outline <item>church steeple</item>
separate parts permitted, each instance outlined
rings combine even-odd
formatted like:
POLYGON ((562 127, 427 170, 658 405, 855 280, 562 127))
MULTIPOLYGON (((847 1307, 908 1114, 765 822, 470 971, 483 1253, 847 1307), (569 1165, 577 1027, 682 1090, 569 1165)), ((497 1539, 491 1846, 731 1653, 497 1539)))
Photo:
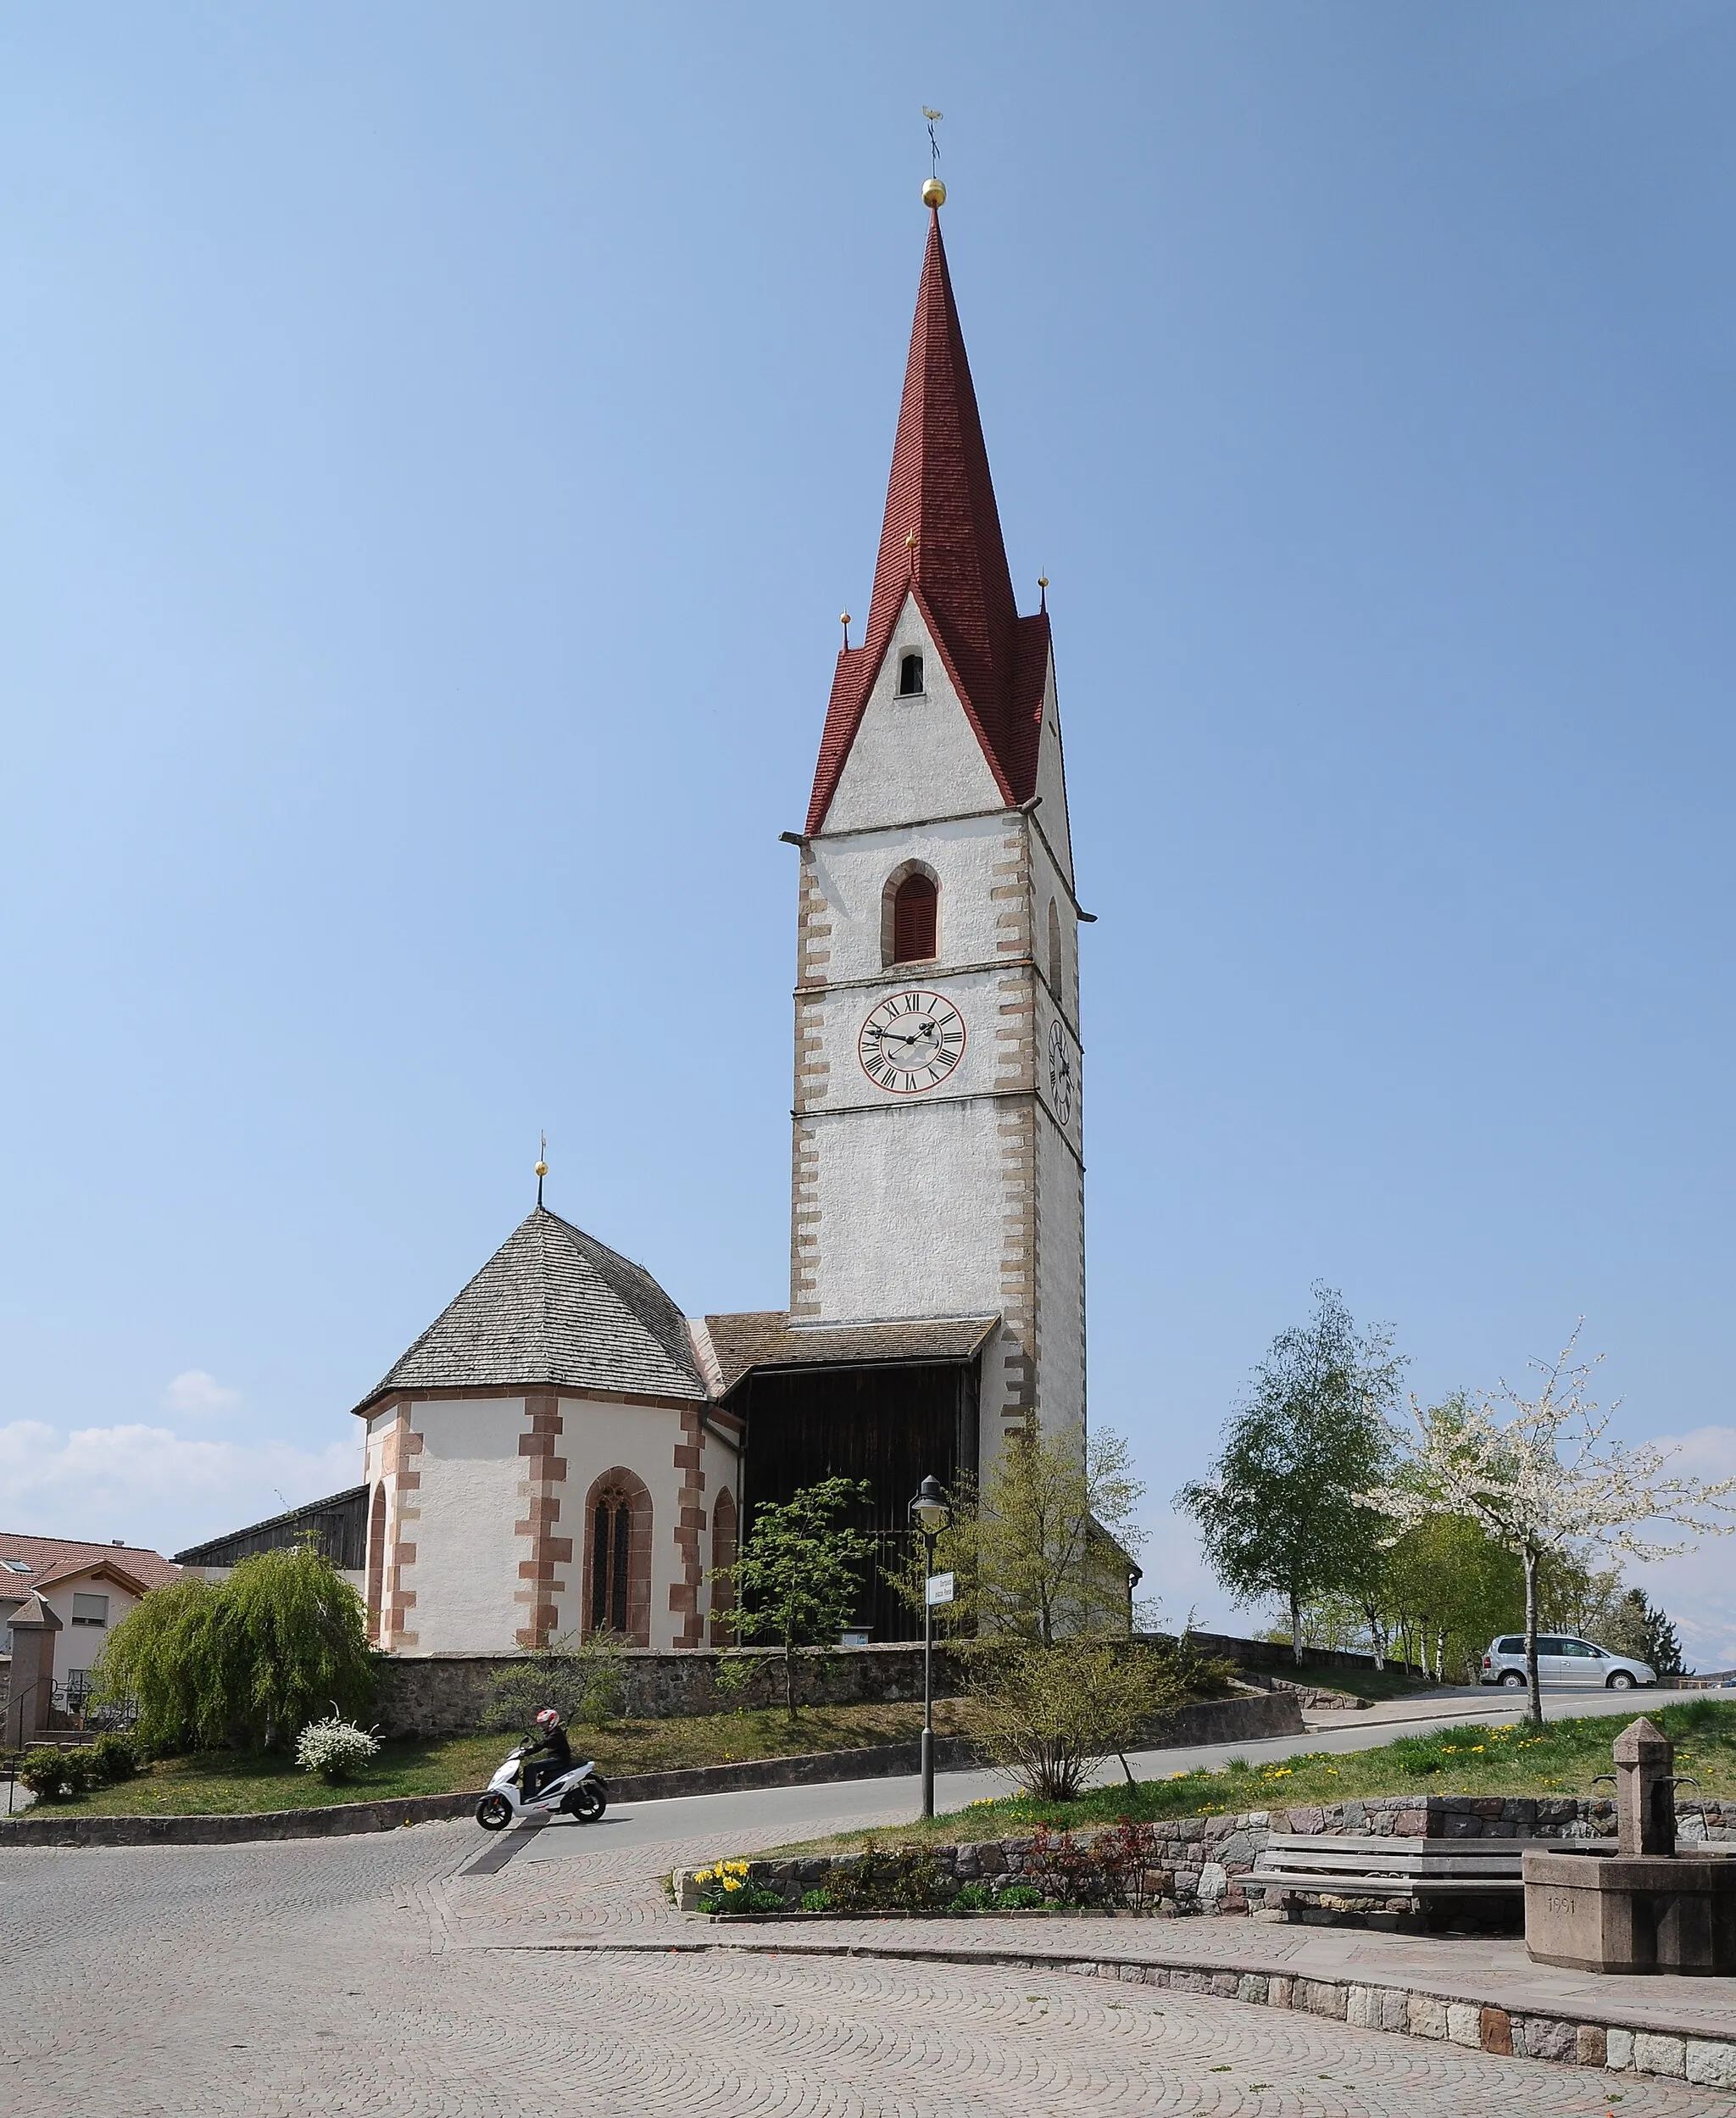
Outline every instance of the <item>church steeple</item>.
POLYGON ((1027 800, 1034 787, 1049 644, 1047 613, 1018 616, 972 380, 950 279, 937 207, 932 212, 895 440, 865 644, 840 652, 806 828, 819 832, 906 599, 915 598, 1008 805, 1027 800))

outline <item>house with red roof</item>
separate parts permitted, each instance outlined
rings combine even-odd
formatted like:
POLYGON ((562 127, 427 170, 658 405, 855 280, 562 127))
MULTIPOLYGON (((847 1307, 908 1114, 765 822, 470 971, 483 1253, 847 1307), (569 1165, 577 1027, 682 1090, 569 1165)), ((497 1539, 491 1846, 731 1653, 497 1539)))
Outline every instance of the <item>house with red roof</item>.
POLYGON ((4 1741, 14 1747, 49 1726, 51 1711, 72 1706, 82 1697, 112 1630, 149 1591, 178 1579, 181 1569, 158 1552, 116 1540, 106 1544, 0 1532, 0 1651, 9 1659, 4 1741))

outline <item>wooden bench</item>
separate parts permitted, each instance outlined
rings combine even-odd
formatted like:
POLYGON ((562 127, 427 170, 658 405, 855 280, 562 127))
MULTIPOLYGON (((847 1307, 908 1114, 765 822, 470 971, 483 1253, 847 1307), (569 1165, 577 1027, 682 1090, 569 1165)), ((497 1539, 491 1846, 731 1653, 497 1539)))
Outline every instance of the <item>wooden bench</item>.
POLYGON ((1472 1896, 1522 1895, 1522 1857, 1527 1849, 1578 1850, 1578 1842, 1516 1837, 1448 1839, 1273 1833, 1245 1879, 1247 1887, 1277 1892, 1419 1900, 1472 1896))

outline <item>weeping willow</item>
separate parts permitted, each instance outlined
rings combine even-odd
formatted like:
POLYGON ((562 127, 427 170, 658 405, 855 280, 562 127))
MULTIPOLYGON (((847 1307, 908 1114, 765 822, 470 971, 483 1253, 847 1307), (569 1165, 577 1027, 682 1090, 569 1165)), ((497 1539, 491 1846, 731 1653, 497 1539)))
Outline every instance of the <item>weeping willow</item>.
POLYGON ((290 1742, 305 1723, 332 1712, 356 1714, 371 1699, 375 1679, 362 1601, 326 1558, 310 1545, 248 1557, 219 1583, 188 1578, 149 1593, 115 1628, 92 1679, 101 1697, 136 1701, 141 1739, 155 1747, 269 1748, 290 1742))

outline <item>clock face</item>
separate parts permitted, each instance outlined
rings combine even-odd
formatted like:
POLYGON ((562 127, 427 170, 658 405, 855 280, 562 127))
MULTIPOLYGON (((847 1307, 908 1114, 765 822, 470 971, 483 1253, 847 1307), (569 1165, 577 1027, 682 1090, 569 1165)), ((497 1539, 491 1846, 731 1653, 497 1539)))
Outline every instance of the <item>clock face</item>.
POLYGON ((1074 1094, 1074 1073, 1066 1034, 1061 1024, 1057 1022, 1052 1024, 1049 1038, 1049 1076, 1053 1106, 1063 1127, 1070 1123, 1074 1094))
POLYGON ((950 1000, 932 992, 908 991, 893 995, 876 1006, 865 1021, 859 1036, 859 1058, 866 1073, 882 1089, 898 1095, 918 1095, 938 1085, 950 1075, 962 1057, 966 1039, 964 1018, 950 1000))

